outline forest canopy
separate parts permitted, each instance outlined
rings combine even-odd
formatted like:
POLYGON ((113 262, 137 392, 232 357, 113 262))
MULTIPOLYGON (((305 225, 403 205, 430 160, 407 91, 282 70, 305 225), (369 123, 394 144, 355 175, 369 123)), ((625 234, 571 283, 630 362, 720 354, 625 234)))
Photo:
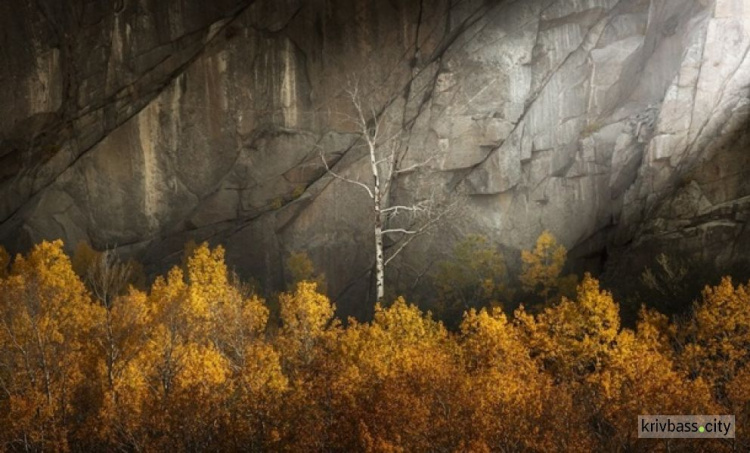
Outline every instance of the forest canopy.
POLYGON ((463 312, 456 328, 449 328, 401 297, 376 307, 371 322, 336 319, 334 305, 319 287, 324 281, 301 255, 294 258, 294 285, 268 302, 227 270, 223 248, 194 244, 184 262, 147 286, 138 266, 83 246, 72 261, 59 241, 42 243, 13 259, 0 250, 0 450, 151 451, 206 450, 241 451, 737 451, 750 447, 750 287, 726 277, 716 286, 706 286, 687 315, 673 319, 644 305, 634 328, 622 327, 618 302, 589 274, 576 283, 562 273, 565 252, 547 236, 523 256, 523 285, 545 301, 535 309, 503 310, 502 298, 508 297, 505 266, 477 237, 458 248, 458 259, 441 267, 440 307, 463 312), (635 427, 638 414, 736 414, 737 440, 638 440, 635 427), (475 258, 481 279, 473 282, 475 258))

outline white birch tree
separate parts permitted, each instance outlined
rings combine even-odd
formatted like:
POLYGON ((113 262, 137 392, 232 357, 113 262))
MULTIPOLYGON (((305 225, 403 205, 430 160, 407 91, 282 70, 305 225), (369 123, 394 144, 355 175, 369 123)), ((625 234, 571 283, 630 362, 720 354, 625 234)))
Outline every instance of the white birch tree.
POLYGON ((355 115, 348 117, 356 127, 356 132, 367 151, 371 180, 365 181, 344 177, 331 168, 322 151, 321 158, 328 174, 337 179, 361 188, 367 195, 372 207, 373 219, 373 235, 375 250, 375 261, 374 268, 376 287, 376 302, 382 302, 385 294, 385 269, 416 237, 427 232, 449 213, 454 212, 458 203, 445 201, 435 190, 428 196, 408 204, 393 204, 392 187, 399 177, 405 174, 420 171, 427 171, 429 165, 437 156, 433 155, 423 161, 409 165, 403 166, 405 149, 400 129, 393 134, 386 114, 379 114, 370 106, 365 106, 364 97, 356 85, 346 91, 354 109, 355 115), (391 245, 386 248, 384 244, 386 237, 391 245))

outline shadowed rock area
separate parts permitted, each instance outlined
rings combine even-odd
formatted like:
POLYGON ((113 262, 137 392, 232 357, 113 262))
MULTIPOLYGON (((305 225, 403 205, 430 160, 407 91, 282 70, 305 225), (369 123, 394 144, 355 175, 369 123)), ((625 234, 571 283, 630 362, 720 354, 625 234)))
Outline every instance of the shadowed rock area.
POLYGON ((750 57, 750 2, 743 0, 556 0, 477 1, 469 0, 331 0, 96 1, 8 0, 0 6, 0 243, 18 251, 41 239, 63 238, 70 248, 83 239, 98 247, 115 246, 159 271, 178 261, 184 243, 190 239, 226 244, 229 262, 245 277, 256 277, 268 290, 284 286, 284 261, 290 252, 305 250, 327 276, 330 292, 345 313, 354 313, 372 297, 368 271, 374 258, 366 196, 326 174, 319 155, 324 152, 343 176, 366 176, 368 164, 344 115, 352 110, 343 90, 349 80, 357 79, 368 100, 402 131, 407 161, 429 161, 433 171, 402 176, 392 196, 406 200, 426 191, 458 188, 470 195, 463 213, 416 242, 390 269, 389 279, 406 288, 450 252, 453 242, 469 233, 482 233, 511 250, 529 248, 544 228, 556 234, 582 267, 613 270, 636 266, 659 250, 674 251, 710 261, 718 267, 735 265, 750 253, 750 57))

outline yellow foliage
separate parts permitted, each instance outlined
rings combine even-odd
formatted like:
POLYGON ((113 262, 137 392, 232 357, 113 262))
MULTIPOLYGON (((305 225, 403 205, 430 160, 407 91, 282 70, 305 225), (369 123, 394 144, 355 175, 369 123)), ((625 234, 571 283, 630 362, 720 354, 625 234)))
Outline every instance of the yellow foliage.
POLYGON ((302 335, 312 337, 319 336, 326 328, 333 318, 335 307, 326 296, 317 292, 317 285, 312 282, 303 281, 297 284, 294 293, 283 293, 280 297, 281 318, 284 325, 284 332, 293 335, 302 335))
POLYGON ((545 451, 575 451, 591 444, 592 440, 582 427, 584 423, 580 413, 575 412, 570 390, 563 386, 555 386, 550 376, 542 372, 524 342, 522 333, 506 317, 499 309, 467 312, 461 327, 461 344, 468 373, 468 385, 471 390, 472 425, 474 429, 473 442, 502 449, 523 449, 545 451), (507 428, 507 422, 510 418, 514 420, 512 431, 507 428))
MULTIPOLYGON (((335 307, 313 282, 301 280, 292 291, 279 295, 281 329, 268 330, 269 310, 264 300, 237 283, 227 272, 223 249, 196 244, 184 264, 157 278, 148 292, 132 288, 104 302, 94 302, 58 241, 38 244, 28 255, 17 257, 10 272, 0 279, 0 450, 153 451, 643 451, 667 446, 637 439, 633 426, 639 414, 735 413, 738 425, 737 444, 670 442, 669 449, 718 451, 747 447, 745 426, 750 418, 750 290, 727 279, 705 289, 690 318, 677 324, 653 309, 641 308, 636 331, 620 328, 618 304, 587 274, 571 299, 565 297, 534 315, 521 308, 510 318, 499 307, 467 310, 456 333, 400 297, 388 306, 376 305, 372 322, 349 321, 345 328, 334 318, 335 307)), ((497 256, 476 241, 466 247, 465 255, 499 271, 497 256)), ((496 286, 489 275, 476 281, 480 292, 496 286)), ((78 253, 79 267, 92 252, 84 247, 78 253)), ((301 258, 300 275, 311 276, 311 268, 301 258)), ((455 275, 457 283, 472 273, 455 275)))
POLYGON ((326 288, 325 275, 317 273, 313 264, 308 255, 304 252, 296 252, 290 254, 287 260, 286 265, 287 270, 291 278, 292 288, 293 288, 299 283, 303 281, 313 282, 317 284, 317 290, 322 293, 326 293, 326 288))
POLYGON ((229 365, 225 358, 212 346, 207 346, 189 344, 180 346, 177 355, 183 357, 180 366, 182 370, 176 382, 176 389, 198 397, 208 397, 212 392, 217 391, 219 386, 225 384, 229 376, 229 365))
POLYGON ((187 314, 192 318, 187 321, 198 328, 211 330, 215 328, 216 316, 218 311, 238 297, 229 286, 228 274, 224 260, 224 249, 220 246, 211 251, 206 242, 195 248, 189 258, 187 266, 188 288, 188 301, 187 314))
POLYGON ((326 334, 333 321, 335 307, 326 296, 317 292, 317 284, 310 282, 303 281, 297 284, 294 292, 282 293, 279 297, 281 320, 283 325, 280 339, 285 357, 290 363, 301 364, 308 364, 312 361, 316 344, 320 342, 326 334))
POLYGON ((190 239, 184 244, 182 252, 180 266, 182 270, 186 273, 188 268, 188 260, 192 257, 195 250, 199 245, 194 239, 190 239))
POLYGON ((6 278, 8 275, 10 262, 11 260, 10 256, 6 250, 6 249, 0 246, 0 279, 6 278))
POLYGON ((382 333, 391 344, 397 344, 401 345, 425 342, 433 342, 445 337, 446 331, 440 324, 432 320, 429 314, 425 315, 414 305, 408 304, 403 297, 398 297, 390 307, 385 308, 380 304, 376 304, 373 324, 373 328, 382 333))
POLYGON ((270 345, 261 340, 247 345, 243 352, 244 365, 236 369, 233 378, 234 394, 237 398, 231 403, 235 405, 231 424, 225 429, 237 442, 235 450, 251 449, 258 450, 267 449, 279 441, 279 431, 274 425, 281 425, 280 403, 289 389, 289 381, 282 371, 280 354, 270 345))
POLYGON ((595 404, 604 421, 612 425, 616 434, 608 439, 610 449, 624 448, 633 450, 638 439, 637 433, 632 427, 639 414, 698 414, 721 413, 721 409, 711 402, 710 388, 703 379, 690 380, 687 375, 675 369, 671 360, 655 347, 649 335, 638 335, 628 330, 624 330, 617 336, 616 344, 608 356, 606 364, 587 379, 599 398, 595 404))
POLYGON ((357 325, 351 328, 358 331, 358 335, 346 339, 359 344, 353 359, 356 373, 350 373, 355 379, 350 388, 360 389, 352 392, 367 403, 359 412, 358 434, 363 449, 382 451, 421 451, 441 447, 453 449, 458 448, 464 424, 453 416, 459 409, 465 389, 459 370, 457 350, 443 326, 421 313, 417 307, 407 304, 403 298, 399 298, 389 307, 376 306, 374 321, 369 325, 357 325))
POLYGON ((571 301, 564 297, 558 305, 546 309, 535 318, 525 313, 522 306, 516 313, 517 320, 534 355, 549 369, 554 373, 566 377, 582 376, 599 368, 611 349, 620 327, 619 310, 610 293, 599 289, 599 282, 587 273, 582 282, 578 287, 576 301, 571 301))
POLYGON ((34 449, 67 449, 66 414, 70 411, 85 410, 72 399, 76 389, 83 385, 91 365, 91 352, 88 338, 93 329, 99 307, 91 303, 83 285, 74 272, 69 259, 64 253, 62 241, 39 243, 26 257, 17 256, 10 277, 0 282, 0 374, 3 390, 9 399, 8 410, 0 411, 0 431, 14 439, 25 439, 26 447, 34 449))
POLYGON ((638 313, 637 332, 638 340, 651 349, 660 352, 668 358, 673 358, 673 350, 671 346, 672 341, 676 338, 677 330, 674 324, 672 324, 667 316, 655 310, 642 306, 638 313))
POLYGON ((554 290, 560 285, 558 280, 563 269, 567 255, 567 251, 564 246, 560 245, 552 234, 548 231, 544 231, 537 240, 534 249, 530 251, 523 250, 521 255, 522 263, 522 272, 520 280, 525 290, 529 292, 537 292, 547 301, 554 290))
POLYGON ((738 370, 750 362, 750 288, 745 285, 734 286, 730 277, 724 277, 717 287, 705 287, 701 300, 694 308, 692 317, 681 331, 685 344, 682 360, 690 372, 697 373, 716 385, 718 391, 737 374, 738 370))
POLYGON ((726 387, 727 395, 729 401, 728 408, 729 413, 736 414, 736 437, 747 440, 750 435, 750 365, 745 365, 742 369, 738 371, 726 387))
POLYGON ((71 260, 73 268, 77 275, 82 279, 86 278, 92 266, 99 260, 101 253, 92 248, 86 241, 80 241, 76 246, 71 260))
POLYGON ((502 254, 494 247, 490 245, 486 237, 478 235, 470 235, 455 246, 452 259, 440 263, 438 272, 435 280, 438 293, 439 304, 438 309, 441 318, 459 320, 462 313, 468 309, 489 306, 499 306, 510 297, 507 285, 507 271, 502 254))
POLYGON ((97 318, 94 342, 102 360, 102 379, 107 402, 106 417, 113 422, 127 416, 129 411, 139 411, 137 406, 145 396, 146 383, 134 365, 145 347, 144 340, 151 325, 151 321, 146 293, 131 288, 129 293, 116 299, 109 309, 100 311, 97 318))

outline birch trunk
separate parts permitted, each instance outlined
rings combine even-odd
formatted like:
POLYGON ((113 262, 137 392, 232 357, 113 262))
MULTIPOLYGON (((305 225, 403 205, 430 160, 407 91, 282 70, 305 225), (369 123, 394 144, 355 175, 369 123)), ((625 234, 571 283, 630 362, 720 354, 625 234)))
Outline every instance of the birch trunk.
POLYGON ((376 276, 376 302, 380 303, 384 300, 385 271, 383 244, 383 224, 381 204, 382 202, 382 196, 380 184, 379 172, 377 163, 376 148, 375 144, 368 135, 368 144, 373 177, 373 192, 375 223, 375 227, 374 236, 375 234, 376 276))

